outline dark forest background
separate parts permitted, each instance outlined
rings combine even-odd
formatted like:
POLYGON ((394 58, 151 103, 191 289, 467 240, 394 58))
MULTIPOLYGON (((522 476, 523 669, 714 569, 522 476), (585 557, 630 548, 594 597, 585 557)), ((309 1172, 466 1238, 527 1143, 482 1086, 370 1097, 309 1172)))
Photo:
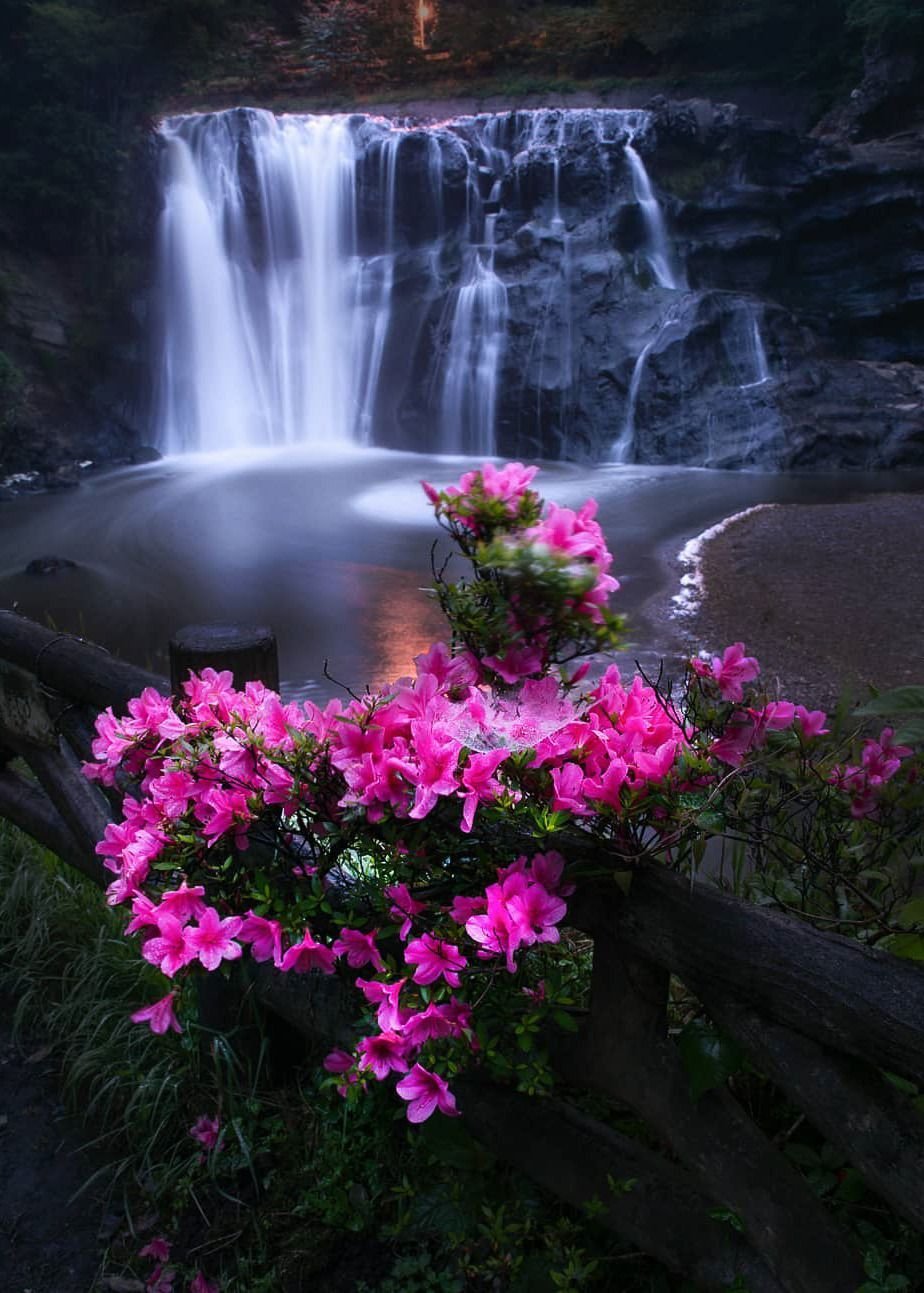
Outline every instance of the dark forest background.
POLYGON ((820 109, 859 80, 864 50, 924 44, 924 5, 908 0, 736 0, 581 0, 547 5, 530 0, 441 0, 426 51, 414 46, 416 0, 36 0, 0 0, 0 201, 8 228, 22 239, 58 253, 90 244, 106 255, 114 227, 113 213, 126 161, 150 115, 181 94, 186 106, 231 100, 267 101, 282 93, 303 95, 307 107, 418 86, 421 93, 470 92, 475 83, 495 80, 498 92, 525 92, 639 78, 666 83, 695 80, 707 93, 710 79, 811 87, 820 109))

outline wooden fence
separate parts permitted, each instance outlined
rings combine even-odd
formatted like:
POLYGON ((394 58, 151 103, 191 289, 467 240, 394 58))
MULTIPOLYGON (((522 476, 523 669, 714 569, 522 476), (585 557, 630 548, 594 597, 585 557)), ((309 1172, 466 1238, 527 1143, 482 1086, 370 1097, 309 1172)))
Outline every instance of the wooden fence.
MULTIPOLYGON (((883 1076, 882 1068, 924 1088, 924 973, 919 966, 730 896, 704 881, 692 885, 665 870, 650 868, 636 873, 627 897, 614 886, 574 895, 567 922, 594 938, 591 1005, 578 1034, 554 1042, 554 1063, 565 1085, 597 1092, 629 1108, 647 1125, 654 1148, 631 1139, 558 1097, 534 1099, 471 1077, 456 1083, 465 1122, 495 1152, 572 1205, 593 1207, 603 1224, 705 1289, 743 1288, 753 1293, 850 1293, 864 1282, 860 1257, 832 1214, 782 1153, 756 1125, 728 1087, 713 1089, 694 1102, 676 1046, 668 1033, 667 1001, 670 976, 676 976, 813 1126, 851 1162, 872 1190, 912 1226, 924 1232, 924 1122, 910 1099, 883 1076)), ((170 682, 118 661, 98 647, 8 613, 0 613, 0 743, 6 759, 0 774, 0 813, 96 882, 109 880, 93 849, 117 804, 83 778, 78 764, 89 755, 94 715, 110 704, 117 712, 147 685, 166 690, 170 682), (28 782, 7 766, 13 754, 25 760, 37 780, 28 782)), ((173 680, 206 662, 275 684, 278 677, 272 638, 265 630, 189 630, 170 644, 173 680)), ((264 965, 253 973, 258 1001, 316 1039, 330 1038, 346 1017, 336 982, 315 976, 284 976, 264 965)))

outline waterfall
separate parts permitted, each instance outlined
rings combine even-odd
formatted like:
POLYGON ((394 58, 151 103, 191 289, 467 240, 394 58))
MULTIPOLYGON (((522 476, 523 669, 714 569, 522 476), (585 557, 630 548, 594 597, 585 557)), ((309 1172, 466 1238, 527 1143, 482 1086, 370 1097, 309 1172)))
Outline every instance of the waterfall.
POLYGON ((753 309, 742 310, 742 318, 740 328, 744 335, 740 350, 740 363, 746 380, 740 383, 740 389, 745 390, 764 385, 770 380, 771 375, 757 312, 753 309))
POLYGON ((659 322, 657 329, 642 348, 634 364, 628 392, 625 417, 622 429, 610 451, 610 461, 617 464, 633 461, 636 413, 639 392, 647 363, 652 352, 657 348, 682 335, 678 307, 672 306, 659 322))
MULTIPOLYGON (((439 447, 444 453, 490 455, 494 452, 494 431, 500 354, 506 334, 507 310, 507 289, 494 271, 494 234, 497 214, 485 216, 485 239, 483 247, 474 246, 469 253, 466 280, 459 288, 452 319, 441 405, 442 423, 438 438, 439 447)), ((492 203, 497 201, 497 189, 492 189, 492 203)))
POLYGON ((355 155, 345 117, 275 117, 265 110, 170 119, 163 126, 166 178, 160 234, 161 289, 167 316, 159 357, 157 425, 159 444, 169 452, 301 442, 348 442, 353 435, 350 307, 355 297, 346 267, 354 248, 355 155))
MULTIPOLYGON (((670 247, 664 215, 636 145, 649 119, 639 110, 540 110, 469 116, 426 128, 365 115, 275 116, 265 110, 235 109, 227 112, 167 118, 161 125, 163 203, 160 216, 151 413, 155 442, 167 453, 281 445, 382 445, 459 454, 570 453, 569 429, 587 384, 599 382, 600 362, 587 358, 584 296, 588 273, 626 284, 627 294, 647 291, 628 270, 633 254, 614 246, 609 224, 624 207, 639 206, 646 236, 642 252, 659 286, 676 290, 685 284, 670 247)), ((617 456, 631 452, 638 390, 655 339, 649 339, 635 359, 617 456)))
POLYGON ((675 269, 665 222, 661 206, 654 193, 647 170, 641 157, 634 146, 634 141, 646 121, 646 114, 632 114, 629 125, 629 136, 625 145, 625 154, 630 167, 634 195, 641 211, 647 236, 646 259, 658 285, 673 290, 679 290, 686 286, 684 279, 675 269))
POLYGON ((353 370, 356 375, 356 388, 359 393, 355 437, 362 444, 372 444, 374 437, 374 420, 386 338, 391 320, 391 308, 395 263, 395 212, 398 147, 401 135, 394 133, 382 137, 378 142, 379 182, 384 195, 384 251, 380 256, 367 259, 357 258, 353 270, 356 287, 354 310, 356 321, 353 348, 353 370))

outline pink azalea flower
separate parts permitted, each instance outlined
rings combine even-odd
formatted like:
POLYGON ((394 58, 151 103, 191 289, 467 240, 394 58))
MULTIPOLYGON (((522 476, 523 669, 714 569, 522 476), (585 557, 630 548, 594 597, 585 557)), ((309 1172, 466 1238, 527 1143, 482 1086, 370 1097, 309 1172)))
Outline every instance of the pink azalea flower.
POLYGON ((756 658, 746 656, 744 643, 736 642, 725 649, 721 658, 715 656, 712 661, 712 675, 718 686, 723 699, 737 702, 742 700, 744 684, 757 678, 760 672, 760 665, 756 658))
POLYGON ((244 919, 238 934, 240 941, 250 945, 252 958, 259 963, 271 960, 278 968, 282 955, 281 948, 282 928, 279 922, 256 914, 251 910, 244 919))
POLYGON ((142 956, 150 963, 157 966, 163 974, 171 978, 182 968, 195 958, 196 952, 189 944, 189 930, 174 917, 166 915, 159 918, 158 923, 159 935, 149 938, 142 947, 142 956))
POLYGON ((386 897, 390 898, 393 904, 389 910, 389 914, 392 919, 402 921, 399 931, 399 938, 405 942, 411 930, 413 917, 426 909, 426 904, 413 898, 405 883, 385 887, 384 893, 386 897))
POLYGON ((216 970, 222 960, 235 960, 240 958, 242 954, 241 944, 233 940, 243 924, 241 917, 231 917, 222 919, 216 909, 208 907, 201 917, 197 927, 189 927, 186 932, 186 944, 193 956, 197 956, 204 968, 209 971, 216 970))
POLYGON ((795 715, 800 724, 803 735, 806 739, 813 739, 818 736, 826 734, 830 731, 825 725, 828 717, 824 711, 810 711, 798 704, 795 708, 795 715))
POLYGON ((332 945, 333 952, 339 956, 345 956, 350 968, 359 969, 370 963, 377 972, 384 972, 385 965, 375 942, 377 931, 366 933, 356 930, 343 928, 339 937, 332 945))
POLYGON ((217 1116, 212 1118, 203 1113, 189 1129, 189 1135, 209 1150, 214 1149, 218 1143, 220 1132, 220 1121, 217 1116))
POLYGON ((380 1029, 384 1031, 400 1031, 408 1013, 400 1006, 399 998, 402 989, 407 981, 407 977, 390 984, 384 984, 375 980, 369 981, 357 977, 355 984, 370 1003, 378 1004, 377 1019, 380 1029))
POLYGON ((452 920, 459 924, 465 924, 472 916, 484 912, 487 904, 487 899, 483 897, 471 897, 459 895, 454 898, 448 914, 452 920))
POLYGON ((560 768, 552 769, 551 774, 554 790, 551 807, 556 811, 568 811, 579 816, 590 815, 592 811, 588 806, 584 797, 583 785, 585 780, 583 771, 578 764, 570 762, 565 764, 560 768))
POLYGON ((429 1118, 436 1109, 448 1116, 459 1116, 455 1100, 445 1080, 416 1063, 409 1075, 396 1084, 396 1090, 400 1097, 408 1102, 407 1118, 410 1123, 420 1123, 429 1118))
POLYGON ((136 1012, 130 1016, 132 1022, 136 1023, 147 1022, 152 1032, 162 1036, 169 1029, 181 1034, 183 1030, 174 1012, 174 1005, 175 993, 171 992, 156 1002, 136 1012))
POLYGON ((323 1068, 328 1072, 335 1074, 343 1074, 352 1069, 355 1063, 354 1056, 340 1048, 334 1048, 322 1061, 323 1068))
POLYGON ((280 969, 284 972, 307 973, 315 968, 326 974, 333 974, 336 957, 332 949, 314 940, 308 927, 306 927, 302 941, 291 946, 282 958, 280 969))
POLYGON ((198 1271, 189 1284, 188 1293, 220 1293, 220 1286, 215 1282, 208 1280, 202 1272, 198 1271))
POLYGON ((504 790, 503 784, 494 777, 496 770, 508 757, 509 751, 503 747, 489 752, 471 754, 462 775, 462 782, 465 792, 462 797, 463 801, 463 810, 461 826, 462 833, 470 833, 478 804, 493 802, 504 790))
POLYGON ((150 927, 157 928, 160 910, 147 895, 138 892, 132 900, 132 907, 133 917, 124 930, 126 936, 131 935, 139 929, 150 927))
POLYGON ((405 960, 407 964, 417 966, 413 976, 413 981, 421 986, 431 984, 441 977, 452 987, 460 987, 459 971, 467 965, 467 961, 456 946, 434 938, 431 934, 426 933, 419 939, 409 942, 405 950, 405 960))
POLYGON ((145 1287, 148 1293, 172 1293, 176 1276, 176 1272, 174 1268, 159 1264, 153 1271, 146 1282, 145 1287))
POLYGON ((458 1027, 446 1006, 431 1002, 424 1011, 412 1014, 406 1020, 402 1030, 405 1038, 415 1047, 420 1047, 430 1040, 457 1035, 458 1027))
POLYGON ((198 886, 188 887, 185 877, 178 890, 166 892, 162 896, 159 910, 176 918, 184 923, 193 919, 198 920, 207 909, 204 900, 205 886, 198 886))
POLYGON ((139 1249, 138 1257, 149 1257, 160 1263, 166 1262, 169 1259, 172 1245, 165 1236, 158 1236, 153 1239, 140 1250, 139 1249))
POLYGON ((382 1033, 361 1039, 357 1049, 361 1056, 360 1067, 370 1069, 378 1081, 385 1079, 391 1071, 407 1073, 408 1069, 407 1053, 407 1040, 392 1031, 382 1033))
POLYGON ((512 685, 533 674, 540 672, 543 666, 543 655, 540 649, 534 646, 520 645, 511 645, 502 656, 491 656, 484 659, 484 665, 494 671, 507 683, 512 685))

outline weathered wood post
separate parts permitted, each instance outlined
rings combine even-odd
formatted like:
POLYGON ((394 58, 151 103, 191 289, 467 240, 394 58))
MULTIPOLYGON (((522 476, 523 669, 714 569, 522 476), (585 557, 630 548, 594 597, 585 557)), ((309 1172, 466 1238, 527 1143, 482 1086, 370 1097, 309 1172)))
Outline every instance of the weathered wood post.
MULTIPOLYGON (((209 624, 185 626, 169 642, 171 690, 179 693, 191 670, 198 673, 206 667, 232 672, 235 687, 241 690, 247 681, 259 681, 278 691, 279 675, 277 641, 271 629, 264 626, 209 624)), ((197 991, 199 1023, 210 1032, 227 1034, 240 1027, 246 989, 242 974, 232 971, 232 978, 226 979, 220 974, 208 974, 197 978, 197 991)), ((256 1041, 249 1030, 236 1049, 240 1055, 252 1052, 256 1041)))
POLYGON ((171 690, 179 691, 190 670, 198 672, 206 667, 232 671, 235 687, 242 688, 247 681, 257 680, 277 691, 279 686, 279 672, 277 642, 272 630, 263 626, 210 624, 187 626, 179 630, 169 643, 171 690))

